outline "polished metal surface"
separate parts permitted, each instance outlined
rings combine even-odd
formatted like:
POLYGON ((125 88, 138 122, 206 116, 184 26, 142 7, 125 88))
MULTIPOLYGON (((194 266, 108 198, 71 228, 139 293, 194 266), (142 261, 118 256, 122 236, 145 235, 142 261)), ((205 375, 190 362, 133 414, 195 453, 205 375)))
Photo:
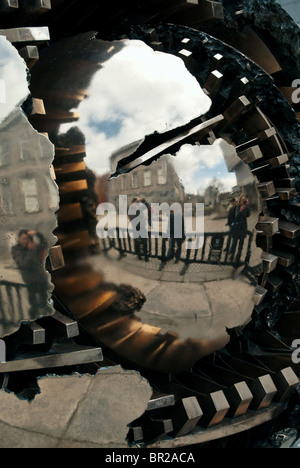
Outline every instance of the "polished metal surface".
MULTIPOLYGON (((177 314, 171 324, 169 317, 161 317, 171 304, 170 311, 186 310, 191 298, 197 298, 202 307, 204 300, 199 290, 197 294, 190 288, 184 298, 179 287, 183 283, 202 287, 203 284, 211 312, 223 310, 220 302, 214 303, 215 296, 224 295, 224 290, 209 288, 212 282, 217 282, 208 276, 201 280, 194 270, 216 261, 224 267, 232 266, 232 279, 237 284, 247 281, 254 286, 254 334, 250 323, 243 338, 243 330, 229 330, 234 342, 238 341, 240 346, 227 347, 229 354, 242 359, 242 373, 227 369, 226 361, 221 367, 211 363, 209 358, 199 361, 202 379, 209 377, 223 391, 231 407, 225 417, 235 417, 248 413, 246 420, 233 421, 231 425, 219 418, 219 428, 200 434, 198 429, 187 440, 169 439, 170 445, 201 442, 245 430, 277 415, 277 411, 271 411, 274 389, 272 379, 277 391, 273 401, 285 400, 297 385, 297 379, 289 365, 292 357, 288 346, 293 340, 289 324, 292 318, 283 314, 273 336, 272 332, 256 333, 257 320, 265 316, 269 325, 272 322, 269 312, 270 296, 275 300, 273 308, 276 316, 278 303, 274 293, 280 293, 286 277, 292 286, 296 275, 297 256, 288 252, 298 246, 299 227, 289 221, 297 222, 291 211, 300 205, 293 200, 297 195, 295 175, 298 171, 293 167, 293 153, 288 152, 294 147, 293 125, 287 125, 289 114, 280 97, 270 89, 275 84, 291 104, 292 88, 281 85, 288 85, 288 65, 282 45, 282 37, 273 37, 275 46, 271 52, 267 45, 276 28, 270 27, 268 13, 262 16, 258 7, 255 15, 255 28, 248 16, 247 2, 244 2, 243 9, 235 13, 239 26, 247 24, 247 31, 238 31, 232 44, 249 57, 240 56, 212 37, 215 35, 230 44, 232 21, 227 22, 231 5, 222 6, 219 2, 179 0, 174 12, 172 2, 146 2, 145 7, 138 2, 140 24, 159 23, 156 29, 132 28, 129 37, 141 37, 156 51, 169 51, 182 59, 187 67, 201 83, 205 93, 212 101, 213 112, 206 118, 200 110, 186 120, 177 122, 173 132, 167 127, 154 134, 145 131, 136 137, 140 139, 136 150, 134 142, 125 160, 118 147, 109 150, 121 157, 116 168, 109 167, 109 176, 114 168, 119 185, 115 192, 131 188, 139 189, 144 186, 148 187, 156 174, 161 181, 166 179, 164 167, 157 168, 154 161, 169 156, 171 161, 178 160, 184 145, 217 145, 216 138, 223 138, 237 148, 226 158, 227 170, 236 172, 237 186, 248 196, 245 179, 254 181, 246 165, 249 165, 260 183, 255 186, 263 200, 256 243, 263 251, 262 274, 259 276, 260 250, 250 249, 244 263, 243 248, 227 259, 231 265, 221 264, 227 260, 219 254, 222 242, 219 232, 210 244, 205 235, 199 235, 197 252, 189 252, 187 238, 182 246, 178 263, 169 259, 171 237, 163 238, 163 217, 159 217, 158 237, 150 237, 145 250, 143 243, 138 247, 130 237, 130 223, 127 237, 120 236, 99 241, 95 235, 96 224, 101 220, 94 217, 99 200, 91 201, 94 186, 92 173, 86 170, 91 164, 85 136, 96 132, 71 132, 65 139, 64 131, 57 130, 63 122, 71 123, 72 130, 81 118, 78 103, 94 98, 85 93, 93 88, 85 84, 95 75, 89 60, 82 60, 80 40, 70 39, 79 55, 75 57, 70 50, 54 73, 51 60, 43 63, 45 72, 49 73, 49 80, 41 79, 39 92, 34 91, 34 97, 48 97, 46 104, 47 116, 41 100, 34 99, 32 120, 41 131, 51 133, 51 140, 56 142, 56 172, 62 197, 58 216, 60 227, 57 232, 59 243, 50 260, 57 294, 80 322, 89 332, 118 352, 121 361, 131 359, 145 367, 153 367, 164 372, 185 370, 175 383, 172 375, 170 392, 179 384, 183 396, 189 396, 197 384, 198 378, 190 380, 185 374, 188 367, 191 372, 199 370, 195 360, 221 347, 209 337, 207 344, 199 338, 191 339, 195 330, 190 330, 177 314), (246 376, 247 363, 253 363, 254 356, 242 355, 242 349, 252 348, 251 339, 255 341, 252 352, 264 368, 262 381, 260 374, 252 380, 252 371, 246 376), (104 254, 110 261, 114 249, 122 269, 119 276, 109 272, 112 283, 107 282, 104 254), (157 297, 156 305, 148 292, 155 294, 159 287, 153 287, 151 274, 156 274, 153 263, 158 260, 160 277, 153 279, 170 287, 157 297), (259 418, 251 421, 250 403, 258 399, 268 408, 259 412, 259 418), (81 79, 75 79, 75 93, 70 82, 64 89, 65 79, 81 67, 81 79), (185 31, 175 23, 200 28, 204 21, 204 30, 207 31, 206 25, 212 36, 186 28, 185 31), (269 82, 258 68, 254 74, 252 60, 273 76, 269 82), (134 172, 146 168, 149 173, 143 174, 140 188, 134 172), (140 290, 134 288, 137 275, 145 279, 140 290), (59 250, 62 247, 66 256, 66 270, 60 275, 64 260, 59 250), (130 279, 127 285, 119 285, 119 277, 130 279), (148 325, 154 315, 154 323, 160 323, 160 327, 148 325), (276 345, 275 335, 284 339, 276 345), (254 96, 260 95, 264 100, 259 103, 254 96), (82 160, 88 154, 89 165, 82 160), (174 293, 174 284, 178 286, 178 295, 174 293), (141 313, 143 322, 140 322, 137 313, 141 313), (241 76, 237 62, 243 68, 241 76), (102 256, 100 271, 98 257, 102 256), (260 27, 259 37, 255 32, 260 27), (139 29, 139 34, 135 34, 134 29, 139 29), (178 281, 178 272, 183 281, 178 281), (259 347, 264 349, 262 356, 259 347)), ((196 397, 181 398, 169 414, 162 412, 162 417, 157 412, 160 407, 168 407, 173 395, 153 396, 148 409, 157 413, 146 418, 146 426, 134 427, 134 441, 148 441, 162 437, 174 428, 173 436, 191 431, 203 411, 200 426, 209 416, 211 419, 209 399, 212 390, 212 381, 208 387, 203 379, 200 390, 206 390, 207 397, 201 409, 196 397), (151 405, 160 406, 154 410, 151 405)), ((82 1, 72 2, 72 22, 68 21, 70 9, 61 7, 62 1, 54 2, 55 14, 50 16, 52 41, 62 25, 59 37, 67 37, 79 30, 98 30, 101 37, 106 37, 106 24, 112 30, 126 13, 126 0, 115 17, 116 6, 112 7, 113 11, 98 15, 91 9, 84 18, 76 18, 75 10, 82 7, 82 1), (87 29, 86 16, 97 18, 97 24, 87 29), (56 27, 56 14, 61 26, 56 27), (108 18, 112 14, 114 18, 111 24, 108 18)), ((17 342, 26 344, 48 343, 53 331, 56 338, 76 336, 80 332, 66 317, 54 317, 53 320, 25 324, 18 333, 17 342)), ((39 55, 37 50, 29 45, 32 39, 36 45, 38 36, 21 35, 27 30, 18 27, 18 20, 3 22, 2 28, 16 27, 6 37, 13 41, 30 69, 36 65, 39 55)), ((29 11, 42 12, 51 7, 49 0, 36 1, 25 0, 20 7, 21 16, 29 11)), ((102 177, 98 185, 103 196, 114 180, 102 177)), ((18 1, 2 1, 1 8, 8 12, 17 9, 18 1)), ((205 331, 213 330, 214 322, 208 326, 202 318, 194 320, 196 330, 201 322, 205 331)), ((116 70, 106 93, 105 86, 101 92, 108 95, 119 72, 116 70)), ((21 21, 20 26, 42 24, 31 20, 21 21)), ((188 200, 204 199, 200 190, 188 200)), ((230 297, 235 300, 244 288, 240 288, 230 297)), ((173 101, 179 103, 179 93, 173 92, 173 101)), ((139 93, 133 94, 132 103, 140 100, 139 93)), ((298 319, 293 316, 293 333, 297 334, 294 325, 298 319)), ((112 136, 109 129, 104 130, 110 141, 112 136)), ((105 148, 98 144, 104 154, 108 138, 105 139, 105 148)), ((126 96, 126 86, 118 85, 126 96)), ((97 121, 98 108, 91 126, 97 121)), ((218 285, 224 284, 224 278, 219 278, 218 285)), ((89 46, 96 45, 91 36, 89 46)), ((134 88, 136 75, 131 74, 134 88)), ((129 147, 136 138, 128 139, 129 147)), ((286 40, 286 26, 282 31, 286 40)), ((119 229, 119 225, 111 228, 112 231, 119 229)), ((134 122, 138 128, 141 119, 134 122)), ((176 175, 181 177, 182 167, 176 175)), ((110 129, 116 121, 109 122, 110 129)), ((224 402, 224 397, 214 402, 224 402)), ((43 44, 40 51, 44 55, 43 44)), ((93 363, 90 368, 99 366, 93 363)), ((285 297, 291 303, 291 297, 285 297)))
MULTIPOLYGON (((68 269, 53 278, 59 287, 57 295, 78 319, 84 318, 84 326, 98 338, 114 348, 122 344, 122 331, 134 341, 131 353, 129 340, 125 345, 131 356, 135 353, 135 340, 142 341, 171 331, 180 340, 195 340, 194 358, 223 347, 229 340, 227 329, 241 327, 249 321, 253 310, 256 281, 253 271, 261 265, 261 249, 256 248, 255 229, 259 218, 260 198, 254 178, 247 164, 263 156, 257 147, 237 149, 222 139, 214 137, 214 128, 225 124, 222 114, 208 120, 205 116, 213 102, 178 57, 153 50, 141 41, 127 39, 111 42, 96 40, 93 34, 85 34, 61 42, 48 51, 35 67, 33 88, 38 96, 41 92, 47 109, 46 123, 39 122, 40 128, 48 132, 56 147, 55 170, 61 198, 57 236, 64 252, 68 269), (115 298, 94 290, 78 299, 63 290, 82 263, 88 263, 94 271, 103 274, 104 282, 120 286, 125 284, 129 294, 134 289, 139 290, 144 303, 138 312, 143 324, 150 327, 146 330, 131 317, 118 318, 119 322, 112 322, 106 310, 115 298), (181 232, 173 234, 172 224, 177 222, 181 232), (167 211, 156 211, 157 205, 167 204, 167 211)), ((227 119, 233 118, 229 111, 227 119)))
POLYGON ((73 347, 66 345, 55 345, 49 352, 31 353, 24 353, 24 355, 19 354, 14 360, 4 364, 0 364, 0 374, 7 373, 35 370, 56 368, 83 364, 103 361, 103 356, 101 348, 78 346, 74 345, 73 347))
POLYGON ((45 265, 49 249, 56 243, 52 233, 56 225, 56 219, 54 213, 58 207, 58 192, 49 170, 54 154, 53 146, 47 138, 34 130, 20 106, 24 103, 29 94, 26 65, 11 44, 5 38, 0 37, 1 58, 0 71, 1 104, 0 109, 0 213, 1 217, 0 232, 0 336, 4 337, 17 331, 22 322, 33 321, 38 318, 54 312, 50 295, 53 288, 50 275, 46 270, 45 265))
POLYGON ((189 434, 184 437, 179 437, 175 439, 163 439, 152 444, 147 445, 147 449, 173 449, 183 447, 187 447, 191 445, 204 443, 210 441, 215 441, 222 438, 231 436, 238 433, 252 429, 270 421, 280 415, 284 411, 285 407, 277 404, 272 404, 271 406, 263 411, 250 413, 235 420, 226 419, 219 426, 200 430, 199 426, 189 434))

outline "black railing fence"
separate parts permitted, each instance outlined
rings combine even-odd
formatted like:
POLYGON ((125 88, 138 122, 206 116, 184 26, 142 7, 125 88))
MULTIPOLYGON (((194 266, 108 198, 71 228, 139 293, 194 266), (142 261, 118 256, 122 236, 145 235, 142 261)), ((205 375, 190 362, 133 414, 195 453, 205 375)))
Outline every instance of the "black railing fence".
MULTIPOLYGON (((234 239, 230 232, 212 233, 206 233, 197 237, 197 235, 186 236, 186 240, 182 244, 179 260, 185 264, 182 274, 186 272, 187 268, 192 264, 202 264, 226 266, 239 265, 245 265, 249 263, 251 252, 251 247, 254 235, 251 231, 247 231, 246 235, 239 239, 234 239), (186 248, 188 241, 191 248, 186 248)), ((140 239, 134 240, 130 234, 130 230, 119 228, 108 231, 108 237, 101 240, 103 252, 107 252, 112 249, 118 251, 121 258, 129 254, 138 256, 147 259, 153 258, 158 259, 161 263, 160 269, 163 269, 169 258, 168 256, 171 240, 164 237, 163 232, 149 232, 149 239, 140 239)))
POLYGON ((19 322, 23 320, 25 315, 24 312, 25 308, 28 307, 29 302, 28 297, 28 291, 27 286, 23 284, 19 284, 6 281, 0 281, 0 320, 7 324, 14 324, 19 322))

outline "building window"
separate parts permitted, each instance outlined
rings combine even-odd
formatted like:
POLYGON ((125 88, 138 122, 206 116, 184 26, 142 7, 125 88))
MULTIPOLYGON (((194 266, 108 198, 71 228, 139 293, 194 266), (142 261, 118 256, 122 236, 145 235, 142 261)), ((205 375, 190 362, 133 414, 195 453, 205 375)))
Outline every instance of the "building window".
POLYGON ((9 147, 9 143, 8 142, 4 142, 0 144, 0 167, 8 166, 10 163, 9 147))
POLYGON ((32 143, 34 142, 30 141, 24 137, 23 136, 24 140, 21 140, 20 158, 21 158, 22 161, 27 161, 31 159, 32 159, 32 153, 34 146, 35 148, 34 144, 37 142, 32 143))
POLYGON ((49 192, 48 205, 50 210, 58 210, 59 206, 59 201, 58 188, 57 190, 56 185, 54 182, 50 177, 46 177, 46 182, 48 186, 48 194, 49 192))
POLYGON ((24 179, 22 182, 23 191, 25 200, 25 209, 27 213, 35 213, 40 211, 38 192, 37 191, 37 187, 36 180, 32 178, 27 178, 29 179, 24 179))
POLYGON ((161 185, 165 185, 167 182, 167 162, 165 161, 161 164, 163 165, 159 168, 157 173, 158 177, 158 184, 161 185))
POLYGON ((136 173, 132 174, 132 188, 136 189, 137 187, 138 189, 138 175, 139 174, 136 173))
POLYGON ((151 170, 150 172, 149 170, 144 172, 144 186, 147 187, 152 185, 152 175, 151 170))
POLYGON ((49 159, 50 157, 54 158, 54 148, 51 143, 49 139, 44 135, 40 135, 39 145, 41 149, 41 158, 47 158, 49 159))
POLYGON ((4 181, 0 181, 0 210, 2 214, 8 214, 12 213, 12 206, 11 189, 10 185, 6 180, 4 181))
POLYGON ((122 175, 121 180, 121 184, 122 190, 127 190, 127 177, 126 175, 122 175))

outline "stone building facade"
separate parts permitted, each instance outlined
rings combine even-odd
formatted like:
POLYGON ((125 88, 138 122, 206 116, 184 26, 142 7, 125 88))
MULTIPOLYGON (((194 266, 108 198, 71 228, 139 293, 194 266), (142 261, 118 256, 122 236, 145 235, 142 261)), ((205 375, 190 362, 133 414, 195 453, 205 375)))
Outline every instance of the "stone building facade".
POLYGON ((58 208, 59 199, 57 189, 50 175, 50 164, 53 157, 54 151, 47 137, 36 132, 29 124, 27 119, 21 111, 15 112, 2 123, 0 135, 0 207, 1 221, 0 234, 1 238, 0 247, 1 261, 12 263, 10 248, 15 244, 18 232, 22 229, 40 231, 49 242, 53 244, 53 214, 58 208))
MULTIPOLYGON (((185 200, 185 194, 183 185, 181 183, 172 163, 172 156, 167 155, 154 162, 149 166, 142 165, 138 167, 131 172, 110 180, 108 185, 109 193, 109 201, 117 207, 119 202, 119 195, 127 195, 129 204, 135 197, 144 199, 149 203, 171 203, 176 202, 183 203, 185 200)), ((133 153, 137 147, 138 143, 133 144, 122 148, 111 156, 111 167, 112 173, 114 173, 118 162, 125 157, 133 153)))

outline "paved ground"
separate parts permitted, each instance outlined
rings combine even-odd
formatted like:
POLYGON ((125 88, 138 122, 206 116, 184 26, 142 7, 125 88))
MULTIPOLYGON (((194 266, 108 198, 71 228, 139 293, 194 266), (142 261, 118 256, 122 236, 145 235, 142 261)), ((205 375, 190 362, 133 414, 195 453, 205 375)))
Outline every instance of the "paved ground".
POLYGON ((139 268, 135 265, 104 256, 91 257, 94 267, 104 273, 106 281, 118 284, 128 284, 141 290, 148 299, 139 315, 145 323, 161 327, 164 332, 171 330, 178 333, 180 337, 185 339, 189 337, 207 339, 224 338, 224 346, 228 340, 226 328, 233 328, 244 324, 250 319, 253 309, 253 303, 254 287, 243 277, 236 275, 233 280, 234 271, 232 267, 226 268, 218 267, 220 271, 203 271, 198 274, 194 272, 190 272, 181 277, 178 271, 171 271, 176 266, 170 262, 165 271, 159 272, 151 268, 151 262, 147 263, 141 262, 139 268))

